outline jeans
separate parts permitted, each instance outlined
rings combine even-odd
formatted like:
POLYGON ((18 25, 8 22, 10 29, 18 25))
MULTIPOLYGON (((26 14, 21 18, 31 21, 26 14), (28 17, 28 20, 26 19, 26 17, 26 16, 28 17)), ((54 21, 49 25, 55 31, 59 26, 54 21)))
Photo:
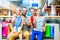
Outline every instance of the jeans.
POLYGON ((42 40, 43 32, 39 31, 37 31, 33 30, 31 35, 30 40, 34 40, 34 39, 37 34, 37 40, 42 40))

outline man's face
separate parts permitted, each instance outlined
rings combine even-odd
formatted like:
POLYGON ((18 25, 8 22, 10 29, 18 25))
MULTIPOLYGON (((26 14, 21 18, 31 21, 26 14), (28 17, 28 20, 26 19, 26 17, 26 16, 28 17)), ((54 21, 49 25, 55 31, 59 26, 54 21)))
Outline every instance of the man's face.
POLYGON ((35 15, 35 11, 36 10, 32 9, 30 11, 32 15, 35 15))
POLYGON ((22 13, 24 15, 26 15, 27 9, 25 8, 23 8, 22 13))
POLYGON ((36 10, 37 15, 41 15, 41 9, 37 9, 37 12, 36 10))

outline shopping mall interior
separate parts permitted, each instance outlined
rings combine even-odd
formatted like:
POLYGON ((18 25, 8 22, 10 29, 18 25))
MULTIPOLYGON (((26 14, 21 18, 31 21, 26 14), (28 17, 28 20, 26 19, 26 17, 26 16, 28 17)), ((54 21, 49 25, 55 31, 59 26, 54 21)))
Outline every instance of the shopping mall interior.
MULTIPOLYGON (((53 32, 54 34, 52 34, 53 36, 51 37, 51 36, 49 36, 49 33, 48 34, 47 33, 44 33, 44 37, 43 37, 43 40, 60 40, 60 0, 0 0, 0 22, 2 22, 3 19, 6 19, 8 21, 8 35, 10 33, 11 19, 13 15, 16 14, 16 12, 15 9, 17 9, 17 8, 23 8, 23 7, 26 7, 27 8, 27 16, 31 16, 31 14, 29 10, 29 8, 34 7, 35 9, 39 7, 42 9, 42 12, 45 12, 45 15, 44 16, 47 18, 47 20, 49 20, 49 21, 46 21, 47 24, 46 25, 50 25, 50 26, 53 25, 54 26, 54 29, 53 32), (46 36, 47 34, 48 36, 46 36)), ((1 34, 2 40, 8 40, 6 39, 7 36, 6 37, 4 37, 1 34)), ((0 29, 1 29, 0 31, 0 35, 2 31, 1 30, 3 30, 1 26, 0 29)), ((20 40, 18 38, 16 40, 20 40)), ((50 29, 48 28, 48 30, 50 29)), ((51 30, 50 30, 51 31, 51 30)), ((48 31, 49 32, 49 31, 48 31)))

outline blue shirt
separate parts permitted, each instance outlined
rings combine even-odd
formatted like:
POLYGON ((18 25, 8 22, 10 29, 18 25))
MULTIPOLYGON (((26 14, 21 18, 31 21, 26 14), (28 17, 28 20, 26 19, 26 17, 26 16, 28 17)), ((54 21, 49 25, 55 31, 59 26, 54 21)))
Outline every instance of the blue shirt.
POLYGON ((20 16, 16 16, 16 18, 14 22, 14 26, 16 27, 20 27, 22 23, 22 17, 20 16))

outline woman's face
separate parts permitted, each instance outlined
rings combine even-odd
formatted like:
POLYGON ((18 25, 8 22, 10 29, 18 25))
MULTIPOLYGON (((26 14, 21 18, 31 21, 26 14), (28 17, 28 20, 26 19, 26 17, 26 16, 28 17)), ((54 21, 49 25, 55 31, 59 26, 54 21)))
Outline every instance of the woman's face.
POLYGON ((21 10, 16 10, 16 14, 19 15, 20 15, 21 10))

